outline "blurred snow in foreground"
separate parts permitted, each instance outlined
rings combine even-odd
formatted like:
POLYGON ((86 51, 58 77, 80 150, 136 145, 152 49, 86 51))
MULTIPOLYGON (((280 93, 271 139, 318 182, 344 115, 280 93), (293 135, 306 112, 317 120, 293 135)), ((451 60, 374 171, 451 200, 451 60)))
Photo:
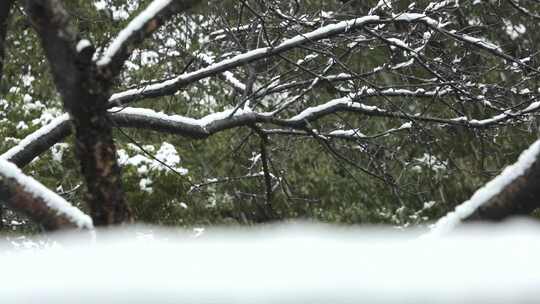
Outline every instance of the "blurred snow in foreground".
POLYGON ((33 240, 34 246, 13 247, 17 240, 5 240, 0 246, 0 300, 4 303, 309 303, 540 303, 540 224, 520 221, 488 226, 466 226, 445 237, 418 237, 422 231, 358 227, 354 228, 308 225, 287 225, 237 230, 206 230, 196 238, 193 232, 146 227, 135 227, 119 230, 99 231, 95 239, 85 231, 77 234, 52 236, 47 240, 33 240))

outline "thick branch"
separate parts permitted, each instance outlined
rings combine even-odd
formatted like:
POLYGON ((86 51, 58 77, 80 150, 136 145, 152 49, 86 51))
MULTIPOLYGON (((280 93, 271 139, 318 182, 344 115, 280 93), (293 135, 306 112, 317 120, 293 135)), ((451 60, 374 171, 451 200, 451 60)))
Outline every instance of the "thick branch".
POLYGON ((465 220, 501 220, 513 215, 527 215, 536 209, 540 207, 540 153, 538 153, 532 164, 522 174, 513 180, 500 192, 488 200, 465 220))
POLYGON ((512 165, 505 168, 502 173, 492 180, 476 191, 470 199, 457 207, 451 212, 437 222, 431 232, 432 235, 439 235, 450 231, 462 221, 467 220, 500 220, 513 215, 519 215, 528 214, 540 206, 540 140, 538 140, 520 155, 517 162, 512 165))
MULTIPOLYGON (((279 119, 268 113, 260 113, 249 111, 237 111, 232 115, 232 110, 211 114, 199 119, 175 115, 169 115, 157 112, 150 109, 132 108, 112 109, 108 115, 116 126, 143 129, 166 133, 179 135, 195 139, 204 139, 216 133, 237 127, 248 126, 259 123, 272 124, 276 126, 299 130, 303 131, 307 123, 315 121, 329 115, 341 112, 352 112, 370 116, 377 116, 393 118, 409 121, 418 121, 443 125, 471 128, 486 128, 513 119, 518 119, 524 115, 538 111, 540 107, 540 102, 531 103, 528 107, 520 111, 504 113, 490 118, 479 120, 462 117, 450 119, 414 115, 399 111, 393 112, 373 106, 365 105, 354 101, 370 97, 374 92, 368 90, 354 98, 346 97, 329 101, 321 105, 304 110, 294 117, 286 119, 279 119)), ((71 131, 67 122, 69 118, 66 114, 28 136, 17 145, 0 156, 13 162, 22 167, 68 135, 71 131)), ((342 132, 331 132, 326 136, 340 138, 358 138, 358 133, 346 134, 342 132)), ((410 91, 404 90, 387 90, 378 92, 382 94, 387 93, 391 95, 400 92, 408 96, 410 91)), ((431 91, 423 91, 417 97, 437 96, 431 91)), ((393 129, 371 137, 378 137, 396 130, 393 129)), ((282 132, 273 132, 273 134, 292 134, 288 131, 282 132)), ((399 130, 406 129, 403 125, 399 130)), ((304 133, 295 135, 306 135, 304 133)))
POLYGON ((0 159, 4 159, 14 163, 17 167, 23 167, 32 161, 36 157, 47 151, 49 149, 55 144, 61 141, 66 137, 71 134, 71 128, 70 119, 68 114, 64 114, 51 122, 30 134, 13 147, 0 156, 0 159))
POLYGON ((74 227, 92 229, 93 226, 91 218, 67 202, 61 197, 30 177, 26 176, 13 164, 0 158, 0 201, 11 209, 24 214, 43 226, 47 230, 55 230, 63 228, 72 228, 74 227))
POLYGON ((155 0, 151 3, 123 29, 119 32, 117 36, 105 51, 101 59, 97 62, 98 66, 104 66, 111 69, 112 74, 115 75, 119 72, 124 62, 129 56, 136 45, 141 43, 146 38, 150 36, 167 20, 173 15, 179 12, 185 11, 201 1, 199 0, 155 0))

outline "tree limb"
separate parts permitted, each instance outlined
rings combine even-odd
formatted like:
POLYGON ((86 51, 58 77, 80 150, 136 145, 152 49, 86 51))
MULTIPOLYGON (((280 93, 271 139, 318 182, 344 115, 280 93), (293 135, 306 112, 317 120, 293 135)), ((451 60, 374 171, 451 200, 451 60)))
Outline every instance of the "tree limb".
POLYGON ((89 229, 93 229, 92 219, 88 216, 56 194, 32 178, 25 175, 13 164, 0 158, 0 201, 13 210, 24 214, 43 226, 47 230, 55 230, 65 228, 73 228, 75 227, 89 229))
POLYGON ((379 22, 379 16, 366 16, 359 18, 348 20, 322 27, 314 31, 296 36, 286 40, 276 46, 272 46, 255 49, 219 62, 199 70, 182 74, 172 79, 149 85, 140 88, 136 88, 112 95, 110 101, 112 105, 120 105, 146 98, 154 98, 173 94, 181 88, 189 84, 194 82, 258 60, 277 55, 307 43, 331 37, 355 29, 371 24, 379 22))
POLYGON ((105 51, 101 58, 97 61, 97 65, 104 69, 110 69, 110 73, 117 75, 121 69, 125 61, 130 55, 134 47, 142 42, 146 38, 150 36, 167 20, 173 15, 186 10, 201 2, 200 0, 154 0, 123 29, 119 32, 117 36, 105 51))
POLYGON ((4 159, 9 161, 21 168, 28 164, 35 158, 48 150, 55 144, 59 142, 72 133, 70 118, 68 114, 64 114, 37 130, 30 134, 13 147, 0 156, 0 159, 4 159))
MULTIPOLYGON (((472 128, 487 128, 509 120, 516 119, 539 110, 540 102, 533 103, 521 111, 503 113, 490 118, 480 120, 461 117, 451 119, 426 116, 410 115, 399 112, 393 112, 373 106, 365 105, 354 100, 362 101, 373 93, 370 89, 354 98, 347 97, 333 100, 313 108, 309 108, 290 118, 284 119, 276 118, 267 113, 260 113, 249 111, 235 113, 231 116, 232 110, 219 113, 214 113, 198 119, 176 115, 169 115, 157 112, 150 109, 136 108, 127 108, 111 109, 108 115, 118 127, 123 127, 143 129, 183 136, 194 139, 204 139, 216 133, 233 128, 247 126, 259 123, 263 123, 302 131, 307 123, 315 121, 329 115, 341 112, 352 112, 370 116, 377 116, 393 118, 409 121, 417 121, 449 126, 472 128)), ((18 145, 9 150, 0 157, 12 161, 22 168, 33 159, 70 134, 71 132, 68 122, 69 118, 67 114, 54 120, 50 123, 24 138, 18 145)), ((352 137, 342 132, 332 132, 323 136, 341 138, 358 138, 357 134, 352 133, 352 137)), ((272 134, 297 135, 306 135, 305 133, 293 134, 287 130, 280 132, 272 132, 272 134)), ((416 97, 436 96, 431 91, 426 91, 416 97)), ((403 126, 395 130, 390 130, 371 137, 378 137, 404 128, 403 126)), ((396 90, 387 90, 390 96, 399 92, 396 90)), ((408 97, 410 91, 401 91, 408 97)), ((381 95, 386 91, 380 91, 381 95)))
POLYGON ((540 162, 540 140, 538 140, 521 154, 517 162, 507 167, 496 177, 487 183, 475 192, 470 199, 456 207, 454 211, 450 212, 442 218, 438 220, 434 227, 430 233, 432 235, 440 235, 450 231, 463 221, 478 220, 501 220, 513 215, 521 215, 528 214, 540 206, 540 162))
POLYGON ((470 215, 466 220, 502 220, 510 216, 519 215, 527 215, 536 209, 540 207, 540 153, 536 155, 533 163, 519 176, 511 182, 500 192, 492 197, 470 215))

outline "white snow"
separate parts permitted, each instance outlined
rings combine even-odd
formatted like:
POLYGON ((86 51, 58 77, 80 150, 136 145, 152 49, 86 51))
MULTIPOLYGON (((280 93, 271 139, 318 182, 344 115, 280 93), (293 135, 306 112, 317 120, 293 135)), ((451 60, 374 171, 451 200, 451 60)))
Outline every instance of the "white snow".
POLYGON ((406 122, 396 129, 397 130, 409 129, 412 128, 412 123, 410 122, 406 122))
POLYGON ((147 178, 142 178, 139 183, 139 186, 142 192, 143 191, 150 193, 153 193, 153 189, 151 186, 153 182, 151 179, 147 178))
POLYGON ((366 112, 384 112, 386 111, 375 106, 366 105, 358 102, 353 102, 353 98, 355 95, 350 96, 352 97, 344 97, 332 100, 329 101, 323 104, 307 108, 295 116, 287 120, 290 122, 302 121, 307 119, 311 116, 327 111, 333 108, 342 107, 353 109, 359 109, 366 112))
POLYGON ((385 40, 387 40, 393 44, 394 44, 400 47, 405 49, 410 50, 410 47, 403 41, 399 39, 395 38, 388 38, 385 40))
POLYGON ((362 138, 362 137, 366 137, 366 135, 360 132, 359 129, 352 129, 348 130, 335 130, 328 133, 329 135, 340 136, 354 136, 362 138))
MULTIPOLYGON (((131 157, 126 150, 122 149, 117 150, 119 164, 123 166, 130 165, 136 167, 138 172, 146 181, 141 180, 141 184, 148 184, 152 181, 147 178, 149 171, 163 171, 167 174, 171 168, 178 173, 183 175, 187 174, 189 170, 180 166, 181 159, 175 147, 171 144, 167 142, 162 142, 161 146, 154 156, 154 158, 148 157, 142 154, 143 152, 140 147, 132 144, 127 145, 130 149, 138 153, 131 157)), ((152 145, 147 145, 142 148, 149 153, 153 153, 155 149, 152 145)), ((142 186, 141 189, 145 190, 142 186)))
POLYGON ((400 21, 412 22, 415 21, 420 20, 425 22, 429 25, 436 28, 444 27, 447 24, 441 24, 436 20, 425 15, 426 14, 414 13, 401 13, 403 14, 395 15, 393 16, 395 20, 400 21))
POLYGON ((226 71, 222 73, 227 81, 233 85, 233 87, 234 87, 241 91, 245 91, 246 89, 246 85, 236 78, 233 73, 229 71, 226 71))
POLYGON ((332 100, 320 105, 307 108, 295 116, 289 119, 289 121, 302 121, 316 113, 318 113, 329 109, 340 105, 348 105, 352 103, 352 99, 349 97, 342 97, 344 98, 340 98, 332 100))
POLYGON ((459 7, 459 0, 442 0, 444 1, 433 2, 428 5, 425 10, 427 12, 434 12, 444 8, 450 7, 450 5, 452 5, 451 7, 454 8, 459 7))
POLYGON ((24 130, 28 129, 28 124, 27 126, 26 122, 22 121, 19 121, 16 127, 17 130, 24 130))
POLYGON ((517 39, 519 36, 523 35, 526 31, 526 27, 522 24, 514 25, 510 20, 504 19, 503 20, 503 21, 507 35, 513 40, 517 39))
MULTIPOLYGON (((540 107, 540 101, 530 103, 525 109, 518 111, 507 111, 489 118, 479 120, 475 119, 470 119, 469 121, 466 117, 462 117, 451 119, 454 121, 458 121, 467 123, 473 126, 478 127, 496 123, 500 122, 513 117, 517 117, 537 111, 540 107)), ((490 103, 485 100, 484 103, 490 103)))
POLYGON ((79 41, 76 46, 76 51, 79 53, 86 48, 91 46, 91 42, 90 41, 86 39, 83 39, 79 41))
POLYGON ((362 26, 367 23, 379 20, 379 16, 365 16, 357 18, 343 21, 338 23, 330 24, 308 33, 298 35, 286 40, 274 48, 277 49, 288 49, 292 46, 296 46, 306 41, 317 40, 323 37, 327 37, 333 33, 342 32, 346 32, 352 29, 362 26))
POLYGON ((77 208, 66 201, 61 197, 32 178, 23 174, 22 171, 13 164, 5 160, 0 158, 0 177, 14 180, 23 187, 25 191, 37 198, 39 198, 45 202, 50 209, 54 210, 59 214, 65 215, 68 219, 80 228, 85 228, 92 229, 93 227, 92 219, 77 208))
POLYGON ((476 210, 490 199, 499 193, 508 185, 517 178, 524 174, 527 169, 535 162, 540 152, 540 139, 534 143, 526 150, 521 154, 517 162, 505 168, 502 173, 476 191, 471 198, 455 208, 456 209, 437 221, 428 235, 442 235, 452 230, 464 219, 473 214, 476 210))
POLYGON ((474 119, 469 120, 469 124, 472 125, 476 126, 480 126, 488 124, 491 124, 496 122, 501 121, 507 118, 509 116, 508 115, 504 113, 492 117, 490 118, 480 120, 474 119))
POLYGON ((49 133, 59 125, 70 119, 68 114, 66 113, 54 119, 49 123, 32 133, 27 136, 16 145, 1 155, 0 156, 0 160, 8 160, 25 148, 25 147, 34 142, 41 137, 49 133))
MULTIPOLYGON (((227 81, 234 87, 241 91, 245 91, 246 87, 244 83, 243 83, 235 77, 233 73, 229 71, 226 71, 222 73, 222 74, 227 81)), ((204 61, 206 64, 210 65, 214 63, 214 61, 212 57, 207 55, 207 54, 202 53, 197 56, 197 57, 204 61)))
POLYGON ((536 101, 536 102, 531 103, 528 107, 523 110, 523 112, 528 112, 526 113, 538 110, 540 107, 540 101, 536 101))
POLYGON ((361 227, 348 229, 326 226, 290 226, 268 227, 250 231, 242 230, 215 230, 201 227, 185 232, 162 230, 156 227, 142 227, 110 232, 98 231, 96 242, 80 240, 80 235, 53 238, 55 245, 44 249, 37 249, 41 243, 26 239, 27 249, 15 249, 7 240, 0 248, 0 258, 4 280, 0 286, 1 303, 234 303, 289 304, 293 303, 334 304, 357 303, 431 303, 438 304, 485 303, 496 304, 517 303, 528 304, 539 303, 540 272, 537 258, 540 254, 540 228, 537 223, 511 223, 500 227, 490 226, 469 228, 445 238, 415 239, 417 233, 411 230, 401 231, 361 227))
POLYGON ((69 148, 69 144, 65 143, 57 143, 51 147, 51 152, 53 161, 62 162, 63 157, 65 150, 67 150, 69 148))
MULTIPOLYGON (((277 54, 283 52, 310 41, 316 41, 340 32, 345 32, 349 30, 363 26, 367 23, 379 20, 379 16, 366 16, 328 25, 308 33, 298 35, 291 38, 287 39, 278 45, 273 47, 265 47, 252 50, 221 61, 195 71, 186 73, 165 81, 145 86, 140 88, 132 89, 117 93, 112 95, 109 101, 112 102, 124 97, 138 95, 145 92, 163 89, 176 86, 180 83, 188 83, 202 79, 218 73, 227 71, 246 63, 268 56, 271 54, 277 54)), ((107 50, 102 60, 109 58, 116 53, 111 51, 107 50), (111 56, 107 56, 108 52, 112 54, 111 56)), ((117 38, 119 42, 115 44, 119 48, 124 42, 117 38)), ((122 35, 124 40, 130 36, 122 35)), ((114 46, 112 44, 109 50, 114 46)))
MULTIPOLYGON (((168 115, 161 112, 157 112, 151 109, 143 108, 139 108, 128 107, 124 108, 113 108, 108 111, 114 112, 118 112, 128 114, 144 116, 152 118, 171 121, 195 126, 199 126, 203 128, 216 121, 228 118, 233 114, 234 109, 227 110, 220 112, 213 113, 205 116, 199 119, 196 119, 179 115, 168 115)), ((237 116, 249 113, 252 111, 248 109, 237 109, 233 116, 237 116)))
POLYGON ((140 31, 143 27, 148 22, 153 18, 162 10, 171 3, 172 0, 154 0, 150 5, 132 20, 130 22, 125 28, 121 30, 117 36, 110 45, 105 51, 101 59, 98 60, 97 64, 101 66, 109 64, 112 59, 120 50, 124 45, 128 39, 132 37, 136 32, 140 31))
MULTIPOLYGON (((428 168, 436 172, 443 170, 445 170, 448 166, 446 161, 441 160, 434 155, 428 154, 429 153, 424 153, 422 157, 418 158, 416 158, 415 161, 424 165, 428 168)), ((412 169, 421 171, 422 169, 420 166, 416 166, 412 169)))
POLYGON ((397 64, 391 67, 392 70, 394 70, 409 66, 413 64, 415 59, 413 58, 412 58, 408 60, 397 64))
POLYGON ((465 41, 468 42, 475 44, 488 49, 494 50, 498 52, 503 53, 502 49, 498 46, 491 42, 487 41, 487 39, 474 37, 466 34, 461 33, 459 34, 455 33, 455 31, 450 31, 450 34, 451 33, 465 41))

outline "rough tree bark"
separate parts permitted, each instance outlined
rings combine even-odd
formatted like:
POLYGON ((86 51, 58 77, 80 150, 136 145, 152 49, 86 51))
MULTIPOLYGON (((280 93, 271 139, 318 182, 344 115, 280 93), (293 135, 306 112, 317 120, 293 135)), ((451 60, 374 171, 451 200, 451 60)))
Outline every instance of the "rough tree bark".
POLYGON ((0 175, 0 201, 4 202, 10 209, 23 214, 27 216, 37 223, 38 223, 46 230, 51 231, 66 228, 74 228, 77 226, 66 217, 58 214, 55 210, 49 208, 43 198, 36 197, 24 189, 23 186, 13 179, 5 177, 0 175))
POLYGON ((70 113, 75 130, 76 140, 76 152, 87 187, 87 202, 90 208, 92 217, 96 226, 122 223, 130 220, 131 214, 125 201, 120 172, 116 157, 116 150, 112 135, 112 128, 106 116, 107 101, 110 95, 111 78, 101 74, 91 59, 93 52, 84 51, 77 52, 78 36, 69 22, 69 15, 58 0, 41 1, 29 0, 26 4, 26 10, 35 29, 39 36, 49 62, 57 88, 64 102, 65 109, 70 113))
POLYGON ((43 227, 44 230, 51 231, 68 228, 74 228, 77 226, 70 222, 66 217, 60 216, 53 210, 47 207, 46 203, 42 199, 37 199, 30 194, 24 191, 21 186, 12 180, 6 179, 7 180, 0 179, 0 199, 4 202, 9 202, 6 206, 15 211, 24 214, 43 227))
POLYGON ((490 220, 497 221, 502 220, 511 216, 520 215, 528 215, 536 209, 540 207, 540 156, 539 154, 531 167, 526 170, 525 173, 514 180, 504 188, 501 192, 490 199, 473 213, 467 220, 490 220))
POLYGON ((80 210, 72 205, 57 194, 44 186, 32 178, 23 174, 17 166, 10 162, 0 158, 0 201, 11 209, 20 213, 24 214, 47 230, 56 230, 62 228, 74 228, 93 229, 93 224, 91 218, 80 210))

